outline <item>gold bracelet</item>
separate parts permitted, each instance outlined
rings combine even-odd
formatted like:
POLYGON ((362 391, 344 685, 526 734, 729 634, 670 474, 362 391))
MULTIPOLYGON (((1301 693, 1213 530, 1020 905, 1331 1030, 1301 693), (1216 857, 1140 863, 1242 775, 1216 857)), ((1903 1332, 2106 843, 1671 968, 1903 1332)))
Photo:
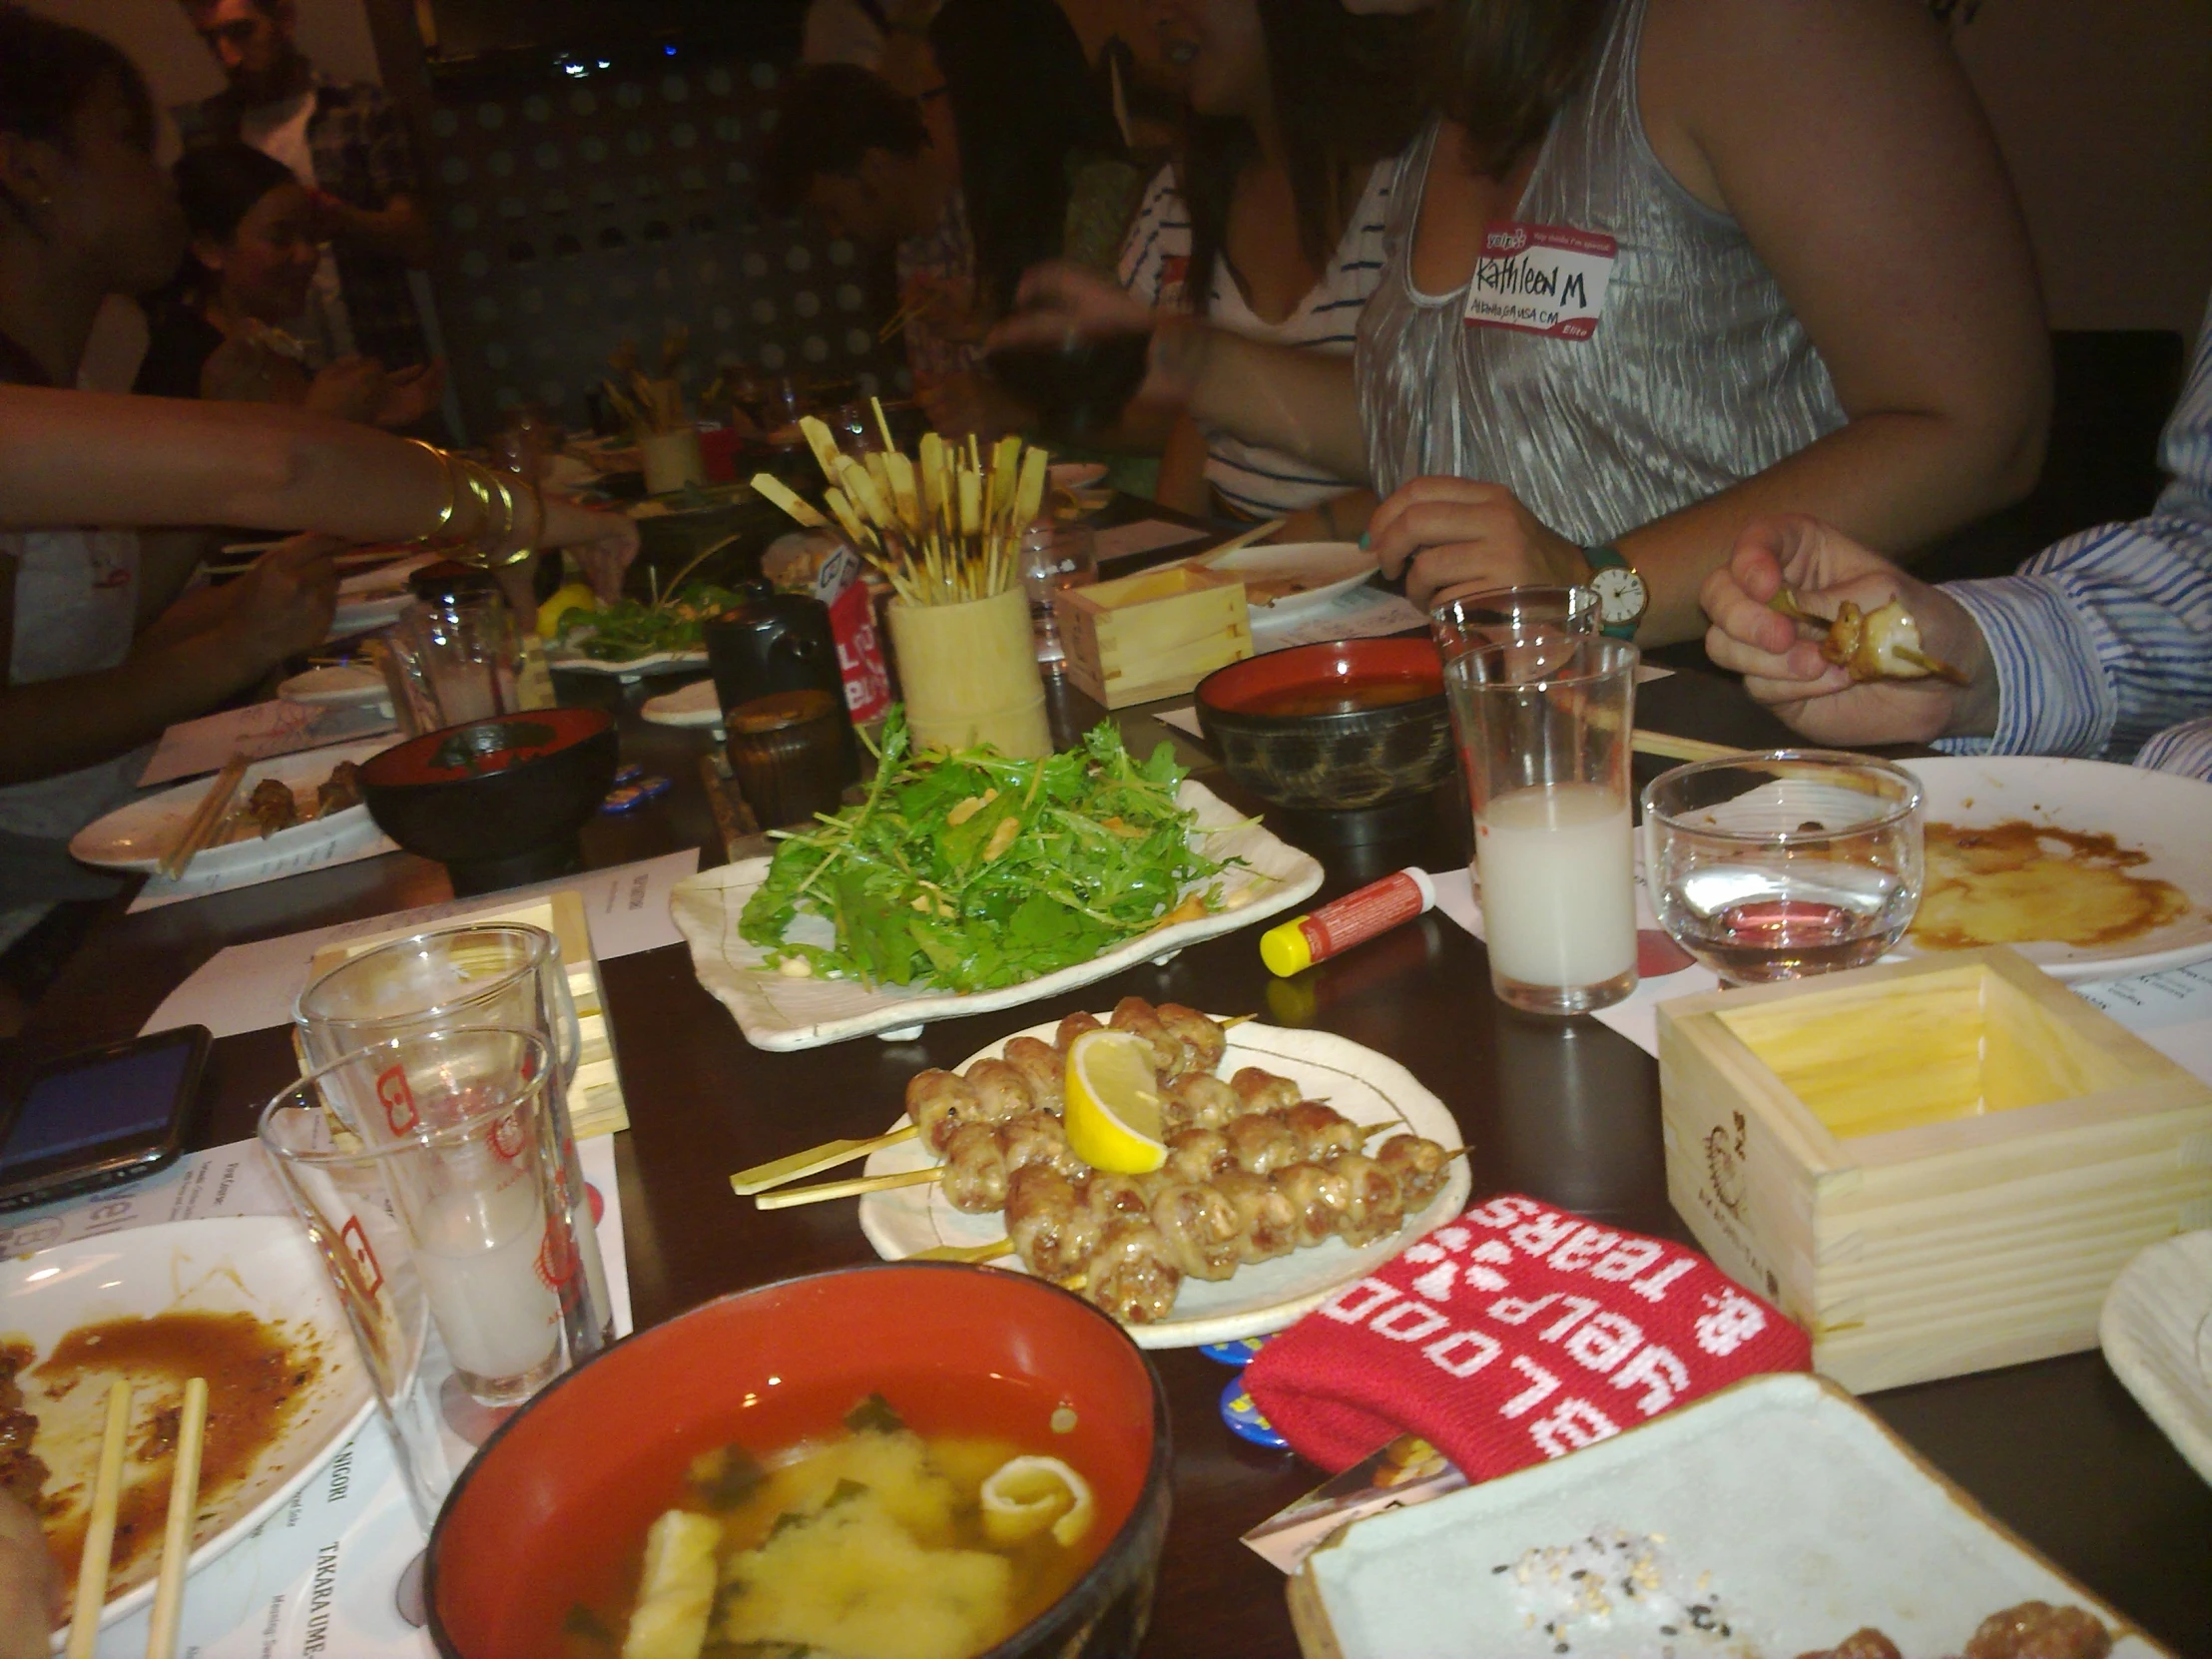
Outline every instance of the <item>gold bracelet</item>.
POLYGON ((470 550, 476 562, 489 567, 499 562, 496 556, 511 536, 513 525, 513 507, 511 498, 504 495, 489 468, 469 458, 456 456, 455 461, 468 494, 477 509, 479 523, 470 540, 470 550))
POLYGON ((419 448, 438 461, 444 485, 443 501, 437 518, 430 530, 416 540, 428 540, 444 535, 451 526, 458 503, 458 497, 451 457, 447 451, 419 438, 407 438, 402 440, 419 448))

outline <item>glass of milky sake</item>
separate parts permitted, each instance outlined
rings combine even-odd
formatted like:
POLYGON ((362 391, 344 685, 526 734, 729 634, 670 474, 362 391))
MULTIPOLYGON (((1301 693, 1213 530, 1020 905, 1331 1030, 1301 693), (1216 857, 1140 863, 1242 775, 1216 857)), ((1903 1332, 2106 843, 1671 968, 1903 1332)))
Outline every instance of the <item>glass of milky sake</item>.
POLYGON ((258 1135, 322 1261, 401 1452, 419 1517, 428 1525, 458 1471, 510 1407, 600 1349, 574 1217, 562 1194, 560 1150, 551 1117, 554 1053, 542 1034, 524 1029, 480 1026, 396 1037, 357 1048, 281 1092, 263 1110, 258 1135), (372 1118, 388 1127, 363 1134, 372 1118))
POLYGON ((1536 1014, 1571 1016, 1607 1006, 1629 995, 1637 983, 1630 766, 1635 647, 1602 636, 1539 632, 1468 649, 1445 662, 1444 681, 1475 824, 1474 871, 1495 994, 1511 1006, 1536 1014))

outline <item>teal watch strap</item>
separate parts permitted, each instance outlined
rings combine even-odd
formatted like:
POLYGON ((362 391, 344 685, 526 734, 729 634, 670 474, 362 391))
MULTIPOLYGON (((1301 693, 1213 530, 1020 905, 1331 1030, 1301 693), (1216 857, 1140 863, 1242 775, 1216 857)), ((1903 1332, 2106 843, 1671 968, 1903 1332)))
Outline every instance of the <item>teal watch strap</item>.
MULTIPOLYGON (((1633 569, 1617 548, 1608 543, 1582 548, 1585 558, 1593 572, 1611 568, 1633 569)), ((1600 632, 1607 637, 1623 641, 1633 641, 1640 618, 1633 621, 1602 626, 1600 632)))

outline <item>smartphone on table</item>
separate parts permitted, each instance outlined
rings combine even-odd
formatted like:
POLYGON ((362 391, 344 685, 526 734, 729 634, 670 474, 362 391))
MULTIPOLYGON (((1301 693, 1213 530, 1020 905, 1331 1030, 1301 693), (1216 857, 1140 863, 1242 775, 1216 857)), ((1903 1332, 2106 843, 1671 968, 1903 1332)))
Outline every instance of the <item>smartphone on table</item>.
POLYGON ((159 1170, 176 1159, 198 1114, 211 1032, 194 1024, 48 1060, 36 1068, 19 1094, 0 1111, 0 1209, 20 1207, 133 1180, 159 1170))

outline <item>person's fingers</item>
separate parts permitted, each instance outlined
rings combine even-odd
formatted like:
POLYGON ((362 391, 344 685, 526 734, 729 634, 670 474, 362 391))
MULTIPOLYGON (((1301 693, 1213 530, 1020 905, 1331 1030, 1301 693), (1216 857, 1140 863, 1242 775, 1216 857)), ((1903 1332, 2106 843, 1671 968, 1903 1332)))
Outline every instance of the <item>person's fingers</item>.
POLYGON ((1402 505, 1386 526, 1371 528, 1370 541, 1386 575, 1394 578, 1425 551, 1465 544, 1495 544, 1506 550, 1527 545, 1508 498, 1507 502, 1434 500, 1402 505))
POLYGON ((1548 577, 1535 553, 1524 544, 1502 539, 1441 544, 1425 547, 1405 571, 1406 596, 1416 607, 1426 610, 1438 592, 1451 587, 1478 592, 1542 582, 1548 577))
POLYGON ((1732 571, 1724 568, 1709 576, 1700 594, 1701 605, 1715 630, 1760 652, 1776 655, 1789 651, 1800 639, 1799 625, 1748 593, 1735 579, 1732 571))
POLYGON ((1844 690, 1852 683, 1844 670, 1826 660, 1813 640, 1795 639, 1779 642, 1781 649, 1769 649, 1751 643, 1714 625, 1706 635, 1706 652, 1716 667, 1746 676, 1747 685, 1752 679, 1793 687, 1792 695, 1801 697, 1844 690))

